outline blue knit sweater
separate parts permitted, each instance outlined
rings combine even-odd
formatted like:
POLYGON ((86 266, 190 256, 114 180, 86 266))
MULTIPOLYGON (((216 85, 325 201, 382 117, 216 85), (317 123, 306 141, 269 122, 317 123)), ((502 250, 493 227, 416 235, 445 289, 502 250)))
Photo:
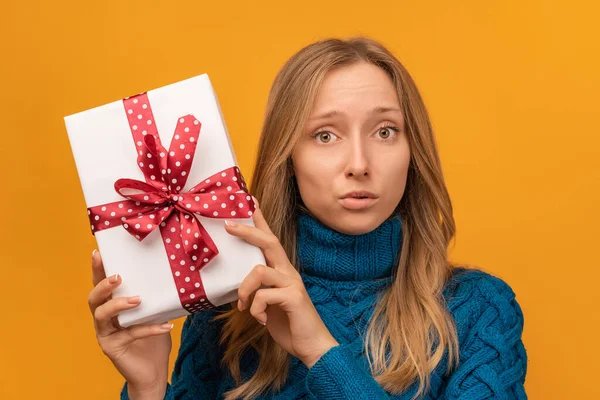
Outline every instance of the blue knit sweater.
MULTIPOLYGON (((409 400, 416 392, 418 385, 416 381, 402 394, 390 395, 371 376, 363 350, 361 336, 365 333, 378 293, 392 282, 392 269, 397 265, 402 237, 401 221, 397 218, 389 219, 373 231, 362 235, 345 235, 330 229, 304 213, 298 220, 298 263, 307 291, 324 322, 340 345, 329 350, 309 371, 298 358, 293 358, 287 383, 279 393, 266 393, 260 399, 388 399, 409 400)), ((431 374, 431 390, 423 399, 468 400, 491 399, 527 399, 524 386, 527 363, 527 355, 521 339, 523 327, 523 314, 512 290, 504 281, 485 272, 471 269, 456 269, 444 291, 445 301, 455 320, 459 337, 460 365, 450 376, 446 376, 446 357, 431 374)), ((187 317, 184 323, 180 348, 165 399, 192 400, 219 399, 235 385, 230 374, 218 366, 223 349, 218 344, 220 324, 211 320, 216 310, 208 310, 187 317)), ((255 351, 250 351, 242 358, 242 375, 247 380, 256 369, 257 359, 255 351)), ((126 382, 120 399, 128 399, 126 382)), ((229 309, 228 304, 219 310, 229 309)))

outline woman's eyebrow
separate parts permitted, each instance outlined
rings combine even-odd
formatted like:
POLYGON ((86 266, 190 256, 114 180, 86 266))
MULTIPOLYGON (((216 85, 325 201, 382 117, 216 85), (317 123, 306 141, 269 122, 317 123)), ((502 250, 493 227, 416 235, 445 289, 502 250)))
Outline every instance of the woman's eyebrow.
POLYGON ((382 113, 393 111, 401 112, 402 110, 396 107, 387 107, 381 106, 374 108, 371 112, 371 114, 382 113))
MULTIPOLYGON (((384 106, 378 106, 371 110, 370 114, 377 114, 389 112, 393 111, 397 112, 401 112, 402 110, 396 107, 384 106)), ((344 111, 336 110, 332 110, 314 117, 311 117, 310 120, 317 120, 324 119, 339 115, 345 115, 344 111)))

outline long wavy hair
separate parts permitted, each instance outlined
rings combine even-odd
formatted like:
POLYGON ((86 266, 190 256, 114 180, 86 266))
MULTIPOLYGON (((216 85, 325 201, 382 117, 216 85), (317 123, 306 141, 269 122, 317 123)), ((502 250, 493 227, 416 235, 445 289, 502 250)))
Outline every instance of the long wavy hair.
MULTIPOLYGON (((397 58, 381 44, 371 38, 355 37, 345 40, 334 38, 318 41, 303 48, 290 58, 277 75, 270 91, 251 188, 271 229, 279 239, 292 264, 296 266, 296 218, 303 205, 296 185, 291 162, 291 154, 310 114, 316 95, 327 72, 335 68, 359 62, 367 62, 382 68, 390 77, 396 89, 405 120, 405 132, 409 141, 411 155, 405 192, 397 208, 403 224, 403 234, 400 259, 391 285, 380 294, 364 337, 364 349, 374 378, 388 392, 399 395, 418 379, 419 385, 414 399, 430 390, 429 376, 447 353, 448 373, 458 364, 458 341, 455 324, 443 298, 443 289, 455 266, 447 260, 447 249, 456 232, 450 197, 445 184, 431 123, 424 103, 413 79, 397 58)), ((234 307, 216 317, 222 324, 220 342, 224 349, 222 368, 228 368, 237 386, 225 394, 225 399, 252 399, 265 392, 283 388, 289 371, 290 355, 271 338, 266 328, 260 324, 247 312, 240 312, 234 307), (244 381, 240 365, 244 353, 252 349, 260 356, 256 372, 244 381)))

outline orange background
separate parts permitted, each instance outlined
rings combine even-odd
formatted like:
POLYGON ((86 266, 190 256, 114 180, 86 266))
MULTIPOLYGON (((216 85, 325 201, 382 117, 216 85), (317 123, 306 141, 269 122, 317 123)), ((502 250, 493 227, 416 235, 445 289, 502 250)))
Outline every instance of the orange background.
MULTIPOLYGON (((306 44, 325 37, 364 34, 380 40, 392 50, 413 74, 431 113, 459 229, 452 259, 472 263, 505 279, 512 286, 525 313, 524 341, 530 358, 526 386, 530 399, 600 399, 597 381, 599 351, 596 343, 600 326, 598 280, 600 276, 597 250, 600 167, 598 113, 600 82, 598 5, 591 1, 530 1, 382 1, 378 2, 305 0, 299 8, 276 1, 205 2, 191 1, 18 2, 4 0, 0 14, 0 125, 3 180, 0 201, 0 264, 2 268, 0 366, 0 399, 117 399, 123 381, 97 345, 86 298, 91 287, 90 254, 96 243, 88 229, 87 212, 63 122, 64 116, 205 72, 209 73, 220 100, 242 172, 250 179, 268 91, 275 74, 289 56, 306 44)), ((178 346, 182 319, 175 321, 172 366, 178 346)))

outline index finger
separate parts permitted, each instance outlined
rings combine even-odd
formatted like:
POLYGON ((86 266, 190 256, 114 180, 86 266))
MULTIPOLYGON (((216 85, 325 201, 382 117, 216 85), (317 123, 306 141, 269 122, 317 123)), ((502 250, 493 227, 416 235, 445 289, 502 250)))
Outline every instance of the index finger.
POLYGON ((256 228, 260 229, 264 232, 272 234, 272 232, 265 219, 259 207, 259 204, 257 200, 254 196, 251 197, 253 198, 255 205, 255 210, 252 216, 253 222, 256 228))
POLYGON ((107 277, 104 270, 100 252, 95 249, 92 254, 92 273, 93 285, 94 287, 101 281, 107 277))

